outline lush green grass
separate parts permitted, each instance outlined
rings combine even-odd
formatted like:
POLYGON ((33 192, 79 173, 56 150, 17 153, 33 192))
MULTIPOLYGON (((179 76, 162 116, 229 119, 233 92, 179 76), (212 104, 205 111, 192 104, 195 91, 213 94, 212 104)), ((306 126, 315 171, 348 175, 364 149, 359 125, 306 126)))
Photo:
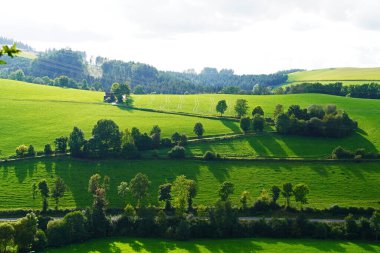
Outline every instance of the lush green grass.
POLYGON ((289 77, 287 82, 292 83, 290 82, 311 81, 367 81, 371 81, 380 80, 380 68, 331 68, 329 69, 320 69, 308 71, 304 71, 292 73, 288 75, 289 77))
POLYGON ((74 126, 77 126, 85 131, 86 136, 89 137, 93 127, 99 119, 112 119, 123 129, 135 126, 144 131, 150 131, 153 125, 157 124, 161 127, 163 136, 170 136, 177 131, 193 136, 193 127, 195 123, 201 121, 207 130, 207 134, 219 134, 240 131, 236 122, 203 119, 174 115, 154 113, 131 110, 103 103, 102 99, 103 93, 45 86, 0 79, 0 148, 4 156, 13 154, 16 147, 21 144, 33 144, 38 150, 42 150, 45 144, 52 143, 55 138, 63 135, 68 136, 74 126))
MULTIPOLYGON (((217 199, 217 190, 222 181, 229 180, 235 183, 235 193, 232 197, 233 203, 238 204, 240 193, 245 190, 249 191, 255 200, 263 188, 269 189, 273 185, 280 185, 287 180, 293 183, 306 183, 310 188, 310 206, 322 208, 336 204, 344 206, 380 207, 380 190, 378 186, 380 182, 380 163, 322 163, 300 162, 236 162, 216 161, 212 162, 200 161, 153 160, 131 161, 119 160, 99 161, 77 160, 69 158, 52 158, 50 159, 17 161, 0 165, 0 209, 17 208, 40 208, 41 204, 40 196, 33 201, 31 193, 31 185, 42 179, 47 179, 50 187, 57 176, 61 177, 69 187, 69 191, 61 201, 61 207, 85 207, 91 204, 91 196, 87 191, 88 178, 94 174, 109 175, 111 179, 111 186, 109 195, 110 207, 124 207, 125 201, 117 195, 117 187, 121 181, 131 180, 138 172, 146 173, 151 181, 149 202, 157 204, 157 191, 160 184, 173 181, 176 176, 183 174, 198 182, 199 192, 194 204, 202 204, 209 205, 217 199)), ((55 203, 51 199, 50 203, 51 207, 55 203)))
POLYGON ((48 253, 74 252, 81 253, 116 253, 120 252, 127 253, 134 253, 138 252, 145 253, 220 253, 253 253, 258 252, 267 253, 271 252, 298 253, 320 253, 325 252, 334 253, 343 252, 347 253, 368 252, 380 252, 380 245, 373 243, 337 241, 327 241, 292 239, 264 239, 260 238, 250 239, 235 239, 213 240, 200 240, 183 242, 179 241, 172 241, 156 239, 117 238, 108 238, 106 239, 96 240, 80 244, 57 249, 50 249, 45 252, 48 253))
POLYGON ((356 148, 361 147, 365 148, 369 151, 376 151, 380 150, 380 133, 377 129, 380 124, 380 100, 358 99, 319 94, 301 94, 266 96, 242 95, 210 94, 206 95, 144 95, 134 96, 136 106, 141 107, 161 109, 171 111, 193 112, 195 113, 216 115, 215 106, 217 102, 222 99, 227 100, 228 108, 226 115, 234 115, 233 108, 234 104, 239 97, 247 100, 251 110, 258 105, 262 106, 266 114, 270 116, 273 112, 276 104, 280 104, 284 105, 285 109, 292 104, 298 104, 304 107, 314 104, 320 104, 324 105, 334 103, 340 108, 348 112, 351 117, 358 121, 361 130, 349 137, 341 139, 321 138, 312 138, 293 136, 280 136, 276 135, 259 137, 252 137, 242 141, 230 141, 221 143, 217 143, 197 146, 193 151, 199 154, 195 149, 200 150, 215 149, 221 153, 239 156, 249 154, 256 155, 254 154, 281 156, 313 156, 322 155, 330 153, 332 149, 339 145, 349 148, 356 148), (245 147, 249 149, 242 148, 242 142, 245 147))

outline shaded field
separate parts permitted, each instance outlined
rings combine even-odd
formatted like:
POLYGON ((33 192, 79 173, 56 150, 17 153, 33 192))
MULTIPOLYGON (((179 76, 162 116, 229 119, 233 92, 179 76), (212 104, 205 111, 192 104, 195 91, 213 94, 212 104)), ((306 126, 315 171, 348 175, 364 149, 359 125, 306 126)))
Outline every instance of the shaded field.
MULTIPOLYGON (((272 185, 281 185, 285 182, 300 183, 306 183, 310 188, 309 202, 307 206, 320 208, 329 207, 333 205, 380 208, 380 190, 378 186, 380 182, 380 163, 346 163, 278 162, 257 161, 253 162, 243 161, 201 161, 187 160, 183 161, 169 160, 139 160, 131 161, 121 160, 91 161, 60 157, 37 160, 22 161, 0 164, 0 209, 29 208, 41 208, 41 200, 39 196, 33 200, 31 192, 31 185, 45 178, 51 187, 56 177, 61 177, 70 189, 61 201, 61 207, 71 208, 76 207, 82 208, 91 205, 92 197, 87 191, 88 180, 90 176, 96 173, 110 176, 111 184, 109 193, 110 207, 122 207, 132 199, 125 200, 117 195, 117 187, 121 181, 129 181, 139 172, 146 174, 151 181, 150 194, 146 201, 154 204, 158 204, 157 196, 158 186, 166 182, 171 182, 179 175, 184 175, 197 181, 199 192, 193 203, 209 205, 216 201, 218 187, 224 180, 229 180, 235 183, 235 192, 232 197, 232 202, 238 205, 241 192, 245 190, 250 192, 254 201, 264 187, 269 190, 272 185)), ((54 202, 50 199, 50 206, 54 207, 54 202)), ((280 203, 283 203, 283 199, 279 199, 280 203)))
POLYGON ((364 253, 371 252, 380 252, 380 245, 373 243, 337 241, 327 241, 291 239, 264 239, 260 238, 250 239, 235 239, 213 240, 199 240, 183 242, 184 241, 173 241, 154 239, 119 238, 108 238, 106 239, 96 240, 80 244, 57 249, 49 249, 44 253, 78 252, 77 253, 91 253, 95 252, 104 253, 134 253, 138 252, 143 253, 213 253, 234 253, 277 252, 302 253, 306 252, 311 253, 321 253, 325 252, 334 253, 342 252, 347 253, 355 253, 360 252, 364 253))
POLYGON ((174 115, 154 113, 132 110, 107 104, 101 102, 103 93, 45 86, 0 79, 0 148, 3 156, 14 154, 16 147, 22 144, 33 144, 37 150, 42 150, 45 144, 52 143, 55 138, 63 135, 67 137, 75 125, 81 128, 89 139, 92 128, 99 119, 112 119, 119 125, 121 129, 137 127, 142 131, 150 131, 153 125, 159 125, 162 130, 162 136, 171 136, 175 131, 185 133, 189 136, 194 136, 193 127, 195 123, 201 121, 207 130, 207 134, 220 134, 240 131, 237 122, 203 119, 174 115))
POLYGON ((288 82, 311 81, 373 81, 380 80, 380 68, 331 68, 327 69, 321 69, 306 71, 295 72, 288 75, 288 82))

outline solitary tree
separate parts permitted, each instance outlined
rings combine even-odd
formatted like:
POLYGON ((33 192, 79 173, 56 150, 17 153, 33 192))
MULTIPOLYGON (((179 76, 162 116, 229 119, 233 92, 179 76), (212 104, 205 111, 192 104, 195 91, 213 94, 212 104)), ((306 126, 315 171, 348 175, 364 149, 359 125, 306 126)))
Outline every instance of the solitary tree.
POLYGON ((7 223, 0 223, 0 244, 4 250, 3 252, 6 253, 7 251, 7 246, 11 243, 14 238, 15 232, 15 230, 13 226, 7 223))
POLYGON ((41 196, 43 201, 42 210, 44 212, 46 212, 48 208, 48 199, 50 195, 50 190, 48 186, 47 181, 44 179, 38 183, 38 187, 40 191, 41 196))
POLYGON ((172 195, 171 196, 172 184, 170 183, 166 183, 159 186, 158 196, 158 200, 161 201, 165 201, 165 210, 167 210, 167 211, 171 209, 171 205, 172 195))
POLYGON ((301 206, 301 210, 303 204, 307 204, 308 203, 307 196, 308 192, 309 194, 309 189, 307 185, 305 184, 297 184, 294 188, 293 192, 295 199, 296 202, 300 202, 301 206))
POLYGON ((217 105, 216 107, 216 111, 220 113, 221 115, 222 116, 227 109, 227 104, 225 100, 220 100, 217 105))
POLYGON ((199 122, 194 125, 194 130, 193 128, 194 133, 198 136, 198 138, 202 136, 203 136, 204 130, 202 123, 199 122))
POLYGON ((52 193, 52 197, 55 199, 56 205, 55 209, 58 210, 59 200, 59 199, 63 197, 65 192, 66 192, 66 186, 62 178, 58 177, 55 182, 54 185, 54 187, 52 193))
POLYGON ((276 203, 280 195, 281 191, 281 190, 278 186, 274 185, 274 187, 273 185, 271 189, 272 201, 274 203, 276 203))
POLYGON ((286 200, 286 207, 289 207, 290 205, 290 198, 293 194, 293 187, 292 183, 284 183, 282 189, 282 194, 283 196, 286 200))
POLYGON ((131 180, 130 185, 130 190, 132 195, 137 201, 137 207, 140 207, 144 198, 148 196, 148 190, 151 183, 146 175, 141 173, 139 173, 131 180))
POLYGON ((221 200, 224 201, 228 200, 229 196, 234 193, 234 185, 233 183, 229 181, 226 181, 222 183, 219 189, 218 194, 221 200))
POLYGON ((247 114, 248 108, 247 100, 243 99, 239 99, 236 101, 235 108, 234 106, 235 111, 237 114, 238 118, 240 118, 245 115, 247 114))
POLYGON ((250 130, 251 126, 251 122, 250 118, 246 117, 242 118, 240 120, 240 127, 244 133, 248 132, 250 130))

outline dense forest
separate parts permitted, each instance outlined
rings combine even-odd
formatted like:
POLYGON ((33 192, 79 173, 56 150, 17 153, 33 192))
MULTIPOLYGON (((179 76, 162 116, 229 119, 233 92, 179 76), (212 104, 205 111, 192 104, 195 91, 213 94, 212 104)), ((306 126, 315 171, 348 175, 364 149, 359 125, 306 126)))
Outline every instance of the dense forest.
MULTIPOLYGON (((128 82, 132 88, 134 92, 141 94, 148 93, 164 93, 175 94, 198 93, 214 93, 218 92, 229 93, 250 93, 255 86, 266 87, 272 87, 284 83, 287 79, 287 74, 297 70, 289 71, 284 71, 272 74, 250 75, 236 75, 232 69, 223 69, 219 71, 215 68, 206 67, 199 74, 192 70, 188 70, 183 72, 161 71, 150 65, 131 61, 127 62, 116 60, 111 60, 99 56, 89 62, 86 58, 86 53, 69 49, 53 49, 38 54, 36 59, 31 59, 20 57, 6 59, 8 64, 0 67, 0 77, 13 79, 49 85, 67 86, 73 88, 102 90, 108 91, 114 82, 123 83, 128 82), (55 79, 63 77, 69 79, 69 82, 60 82, 55 79)), ((20 42, 16 42, 20 49, 27 51, 34 51, 31 47, 20 42)), ((15 41, 5 38, 0 38, 0 44, 11 44, 15 41)))

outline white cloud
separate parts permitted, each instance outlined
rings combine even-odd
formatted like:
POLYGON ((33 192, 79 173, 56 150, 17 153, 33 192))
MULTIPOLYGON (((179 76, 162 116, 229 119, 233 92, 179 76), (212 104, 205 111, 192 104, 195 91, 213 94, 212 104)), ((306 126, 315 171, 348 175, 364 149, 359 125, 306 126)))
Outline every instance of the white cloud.
POLYGON ((1 35, 28 42, 39 49, 68 46, 81 51, 86 51, 91 55, 103 55, 111 58, 144 62, 166 70, 181 70, 192 68, 199 70, 205 66, 234 69, 238 73, 250 73, 273 72, 281 69, 298 68, 314 68, 344 66, 369 66, 380 65, 379 41, 380 22, 376 15, 380 7, 380 1, 376 0, 241 0, 142 0, 136 1, 110 0, 106 1, 90 0, 78 1, 72 0, 60 1, 38 0, 34 1, 16 0, 11 3, 19 8, 12 12, 3 12, 0 27, 1 35))

